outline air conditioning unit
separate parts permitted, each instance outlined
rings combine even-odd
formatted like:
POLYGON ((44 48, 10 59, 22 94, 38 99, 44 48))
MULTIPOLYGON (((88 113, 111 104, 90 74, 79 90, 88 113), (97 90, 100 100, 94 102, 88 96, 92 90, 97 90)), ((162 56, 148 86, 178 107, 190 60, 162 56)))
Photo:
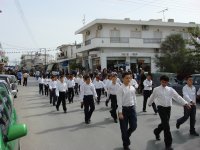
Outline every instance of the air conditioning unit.
POLYGON ((90 31, 86 31, 86 35, 90 35, 90 31))
POLYGON ((159 53, 159 48, 155 48, 154 51, 155 53, 159 53))
POLYGON ((102 24, 99 24, 97 27, 98 30, 102 30, 103 27, 102 24))
POLYGON ((149 30, 149 26, 147 25, 142 25, 142 30, 149 30))

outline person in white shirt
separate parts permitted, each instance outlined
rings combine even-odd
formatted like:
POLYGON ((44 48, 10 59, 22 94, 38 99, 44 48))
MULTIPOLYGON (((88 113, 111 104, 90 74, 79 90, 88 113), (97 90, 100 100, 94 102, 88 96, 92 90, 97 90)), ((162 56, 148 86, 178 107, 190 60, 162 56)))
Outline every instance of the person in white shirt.
POLYGON ((116 93, 117 95, 117 90, 118 90, 120 86, 119 83, 116 83, 117 77, 117 75, 112 75, 112 83, 107 88, 108 92, 107 90, 107 94, 108 100, 110 97, 111 101, 111 112, 110 110, 111 115, 113 118, 115 123, 119 122, 117 120, 117 113, 116 111, 118 106, 117 105, 117 98, 116 93))
POLYGON ((68 90, 68 94, 66 95, 68 95, 68 99, 69 103, 73 103, 74 93, 74 89, 75 83, 73 77, 74 79, 73 75, 69 75, 69 79, 67 83, 68 90))
POLYGON ((103 87, 106 92, 107 90, 103 82, 99 80, 101 79, 100 78, 98 74, 95 79, 97 79, 93 81, 94 87, 95 85, 96 92, 98 97, 97 98, 97 104, 99 104, 101 99, 101 92, 103 87))
POLYGON ((61 102, 62 102, 62 104, 64 112, 65 114, 67 111, 66 105, 65 94, 67 89, 67 85, 65 81, 64 83, 64 76, 62 76, 60 77, 60 81, 58 81, 56 88, 56 95, 58 98, 57 104, 56 107, 57 111, 59 111, 59 107, 61 102))
POLYGON ((92 116, 94 109, 95 111, 94 97, 95 99, 97 98, 97 94, 94 86, 91 82, 90 76, 89 75, 85 75, 84 77, 85 83, 81 86, 81 90, 80 99, 82 101, 81 104, 84 105, 85 122, 86 124, 90 124, 91 120, 91 116, 92 116))
POLYGON ((79 81, 80 79, 77 75, 74 80, 75 84, 74 88, 74 92, 77 96, 79 93, 78 94, 79 81))
POLYGON ((56 93, 57 81, 57 77, 56 76, 52 76, 51 79, 51 81, 49 83, 50 97, 50 104, 53 102, 53 105, 54 107, 57 100, 56 93), (52 100, 53 98, 53 101, 52 100))
MULTIPOLYGON (((153 83, 151 79, 151 75, 149 73, 143 83, 144 87, 143 94, 144 98, 143 103, 143 112, 146 112, 146 108, 147 100, 150 96, 152 92, 152 87, 153 83)), ((152 105, 153 111, 154 109, 155 114, 157 114, 157 110, 156 105, 153 101, 152 105)))
MULTIPOLYGON (((108 74, 108 78, 105 83, 105 86, 108 90, 108 88, 112 83, 112 75, 110 74, 108 74)), ((108 107, 108 102, 109 104, 110 97, 107 96, 107 98, 105 102, 106 107, 108 107)))
POLYGON ((49 93, 49 83, 50 81, 47 75, 44 80, 44 84, 45 90, 44 91, 46 92, 44 92, 47 97, 49 93))
POLYGON ((136 106, 136 95, 135 93, 136 91, 134 87, 130 85, 131 78, 131 74, 128 72, 124 72, 122 75, 123 83, 117 91, 117 99, 118 109, 119 113, 118 114, 120 125, 124 150, 130 150, 129 146, 130 144, 130 137, 132 133, 136 130, 137 126, 136 106), (128 125, 129 123, 129 127, 128 129, 128 125))
POLYGON ((151 106, 154 101, 156 101, 159 115, 161 120, 161 122, 155 130, 154 128, 154 132, 156 139, 156 140, 160 140, 160 134, 163 130, 164 132, 164 138, 166 150, 173 150, 172 145, 172 137, 170 129, 170 125, 169 122, 171 113, 172 99, 176 100, 179 103, 184 106, 188 109, 190 109, 190 106, 173 88, 167 86, 169 81, 169 77, 164 75, 163 74, 160 78, 161 85, 155 88, 154 88, 153 92, 150 97, 148 105, 151 106))
POLYGON ((190 102, 191 108, 192 109, 188 109, 184 107, 184 116, 178 119, 176 125, 177 129, 179 129, 182 124, 187 121, 190 116, 190 135, 199 136, 199 135, 195 130, 196 114, 196 89, 194 85, 193 87, 193 81, 192 76, 187 76, 189 77, 186 77, 187 84, 183 87, 182 92, 183 90, 183 97, 189 104, 190 102))
POLYGON ((41 76, 38 78, 39 86, 39 94, 42 94, 43 96, 44 92, 43 88, 44 84, 44 80, 43 76, 41 76))
POLYGON ((139 85, 138 84, 136 80, 135 79, 135 75, 133 73, 131 76, 131 80, 130 85, 131 85, 136 89, 137 89, 139 85))

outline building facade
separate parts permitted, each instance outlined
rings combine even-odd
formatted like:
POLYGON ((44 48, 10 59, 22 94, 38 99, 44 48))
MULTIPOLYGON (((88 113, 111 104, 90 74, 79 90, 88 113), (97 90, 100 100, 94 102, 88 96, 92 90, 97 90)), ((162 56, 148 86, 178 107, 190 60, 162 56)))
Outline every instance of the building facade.
POLYGON ((180 33, 185 40, 189 40, 188 28, 198 26, 194 23, 176 23, 173 19, 169 19, 168 22, 162 22, 162 20, 137 21, 126 18, 125 20, 98 19, 95 20, 75 32, 75 34, 82 34, 83 39, 82 43, 76 45, 74 52, 78 54, 81 53, 82 55, 82 65, 87 69, 91 70, 107 68, 108 69, 118 69, 122 68, 126 70, 130 69, 135 72, 138 72, 141 68, 146 71, 156 72, 158 68, 156 68, 155 63, 155 55, 160 53, 159 52, 161 42, 165 40, 166 36, 173 34, 180 33))

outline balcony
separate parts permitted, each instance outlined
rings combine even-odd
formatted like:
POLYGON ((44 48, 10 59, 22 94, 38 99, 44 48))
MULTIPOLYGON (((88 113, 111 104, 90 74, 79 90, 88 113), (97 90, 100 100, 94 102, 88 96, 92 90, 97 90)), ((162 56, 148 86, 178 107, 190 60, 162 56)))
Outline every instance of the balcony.
POLYGON ((105 37, 103 38, 93 38, 88 40, 83 43, 80 44, 76 46, 75 50, 75 54, 76 53, 84 51, 91 49, 102 47, 107 47, 107 48, 111 47, 132 48, 160 48, 160 44, 163 40, 164 39, 156 38, 139 38, 121 37, 105 37))

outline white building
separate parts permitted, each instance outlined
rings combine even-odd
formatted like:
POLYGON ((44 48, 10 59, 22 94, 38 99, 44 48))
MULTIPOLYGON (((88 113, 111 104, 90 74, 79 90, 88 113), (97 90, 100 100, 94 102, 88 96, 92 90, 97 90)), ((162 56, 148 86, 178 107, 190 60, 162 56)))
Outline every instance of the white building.
POLYGON ((189 35, 187 32, 189 27, 194 27, 197 25, 194 23, 176 23, 173 19, 169 19, 168 22, 162 22, 162 20, 137 21, 126 18, 125 20, 96 19, 75 32, 75 34, 82 34, 83 38, 83 43, 76 46, 75 53, 82 53, 82 65, 87 68, 93 70, 97 68, 102 70, 103 68, 112 69, 120 69, 118 68, 130 69, 135 72, 140 68, 142 68, 147 71, 155 72, 157 69, 154 62, 156 53, 159 53, 160 44, 168 35, 178 33, 182 34, 184 39, 188 39, 189 35))

